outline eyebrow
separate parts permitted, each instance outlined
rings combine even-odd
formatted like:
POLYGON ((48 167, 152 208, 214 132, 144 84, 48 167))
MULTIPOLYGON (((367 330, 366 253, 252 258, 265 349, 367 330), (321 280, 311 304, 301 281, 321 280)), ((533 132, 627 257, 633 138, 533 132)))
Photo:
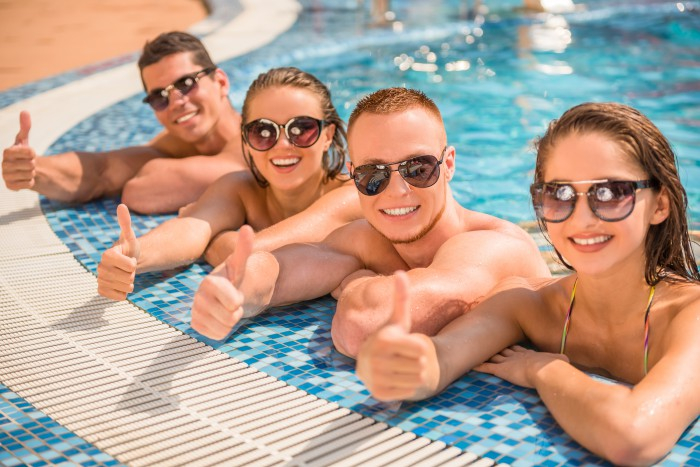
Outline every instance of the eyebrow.
MULTIPOLYGON (((185 78, 191 77, 199 73, 199 71, 195 71, 195 72, 188 73, 183 75, 176 79, 166 86, 155 88, 149 91, 147 91, 147 94, 159 93, 163 91, 166 88, 185 78)), ((202 71, 204 70, 199 70, 202 71)))
POLYGON ((391 161, 387 161, 381 160, 377 158, 372 158, 359 165, 389 165, 394 164, 422 156, 431 155, 437 157, 429 152, 421 151, 417 151, 417 152, 407 155, 400 159, 391 161))

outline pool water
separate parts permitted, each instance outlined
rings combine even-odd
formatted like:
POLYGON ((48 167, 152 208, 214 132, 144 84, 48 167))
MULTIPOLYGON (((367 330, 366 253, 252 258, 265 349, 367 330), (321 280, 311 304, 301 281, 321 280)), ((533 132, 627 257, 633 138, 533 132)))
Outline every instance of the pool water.
MULTIPOLYGON (((618 2, 590 1, 569 15, 524 14, 512 0, 505 2, 485 2, 491 11, 470 20, 464 13, 466 1, 444 1, 433 7, 429 2, 393 1, 392 6, 401 25, 363 29, 368 18, 347 5, 318 7, 319 1, 304 1, 312 13, 304 15, 293 29, 268 47, 221 65, 232 75, 235 89, 231 100, 240 109, 247 83, 271 66, 295 65, 318 76, 332 88, 334 103, 345 120, 358 100, 367 93, 382 87, 403 86, 421 89, 436 101, 444 116, 449 141, 457 150, 457 173, 451 185, 459 202, 464 206, 518 222, 535 219, 527 194, 534 167, 533 139, 542 134, 548 123, 572 106, 585 101, 617 101, 634 106, 646 114, 665 133, 678 155, 681 178, 688 192, 691 229, 700 229, 700 2, 618 2)), ((70 148, 75 141, 100 149, 147 141, 159 128, 150 111, 135 97, 98 115, 68 134, 52 148, 55 153, 70 148), (122 119, 133 121, 133 112, 139 111, 144 127, 131 127, 119 124, 122 119)))

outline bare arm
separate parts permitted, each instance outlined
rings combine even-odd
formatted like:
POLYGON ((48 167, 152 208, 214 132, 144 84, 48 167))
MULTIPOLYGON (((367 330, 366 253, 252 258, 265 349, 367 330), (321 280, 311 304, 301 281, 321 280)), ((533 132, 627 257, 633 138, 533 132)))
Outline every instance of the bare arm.
POLYGON ((450 323, 431 339, 422 334, 397 333, 392 322, 370 337, 361 347, 357 364, 358 374, 376 398, 383 400, 408 399, 422 399, 438 393, 454 380, 473 369, 496 375, 518 385, 535 388, 545 404, 559 424, 580 444, 618 465, 648 465, 655 462, 671 449, 685 430, 700 414, 700 395, 697 390, 700 377, 694 369, 700 367, 700 344, 696 341, 700 328, 700 306, 697 302, 680 314, 668 329, 662 356, 647 375, 635 387, 601 382, 579 371, 562 355, 529 350, 518 346, 508 347, 524 338, 522 321, 541 318, 537 311, 547 307, 532 286, 514 278, 471 312, 450 323))
MULTIPOLYGON (((434 336, 446 324, 468 311, 477 303, 500 281, 509 276, 534 276, 539 273, 548 274, 539 254, 534 246, 528 245, 515 237, 491 231, 465 232, 449 239, 438 251, 429 267, 413 269, 407 272, 411 283, 412 303, 412 331, 434 336)), ((350 356, 355 356, 363 340, 376 331, 387 321, 391 312, 391 304, 386 299, 386 290, 391 286, 392 276, 370 276, 358 279, 347 285, 340 295, 332 331, 335 346, 341 352, 350 356)))
MULTIPOLYGON (((271 251, 288 244, 295 243, 320 242, 330 233, 343 225, 358 219, 362 217, 358 199, 357 191, 352 185, 346 184, 324 195, 301 213, 292 216, 257 233, 254 247, 255 251, 271 251)), ((220 264, 234 251, 237 239, 237 232, 226 231, 220 234, 210 243, 205 253, 205 258, 211 265, 216 266, 220 264)))
POLYGON ((119 194, 127 181, 147 162, 164 154, 154 148, 145 146, 133 147, 98 153, 78 152, 70 152, 49 157, 38 157, 34 150, 29 144, 29 134, 31 127, 31 120, 28 112, 21 112, 20 117, 20 130, 15 140, 15 144, 3 151, 2 173, 6 186, 11 190, 31 189, 50 198, 68 202, 83 202, 100 197, 119 194))
POLYGON ((441 392, 446 386, 503 348, 522 339, 523 335, 514 317, 505 311, 514 300, 526 306, 528 292, 515 291, 489 298, 473 312, 461 316, 446 326, 432 339, 421 333, 411 333, 413 312, 409 302, 408 289, 412 300, 413 284, 405 273, 397 273, 392 278, 395 291, 391 319, 361 344, 357 359, 357 373, 375 398, 381 400, 422 399, 441 392))
POLYGON ((194 156, 178 158, 163 158, 150 161, 143 166, 133 178, 125 184, 122 196, 122 201, 135 211, 150 214, 154 213, 175 212, 181 207, 198 199, 212 183, 222 176, 230 172, 248 170, 246 166, 230 154, 223 152, 214 156, 194 156))
MULTIPOLYGON (((203 196, 186 210, 177 218, 168 220, 138 239, 134 238, 134 248, 130 249, 141 253, 127 257, 118 243, 103 253, 98 269, 98 288, 101 294, 112 299, 123 300, 129 292, 133 291, 135 274, 148 271, 168 269, 191 263, 201 256, 211 237, 225 228, 238 228, 244 223, 246 216, 246 208, 240 196, 252 182, 250 177, 243 173, 234 173, 221 178, 205 192, 203 196), (130 258, 137 259, 135 264, 130 258)), ((119 206, 123 211, 126 206, 119 206)), ((121 216, 128 216, 128 211, 121 216)), ((129 219, 125 218, 123 224, 129 219)))
POLYGON ((697 335, 700 330, 700 303, 696 302, 694 306, 681 312, 668 329, 662 357, 639 383, 632 387, 619 384, 610 384, 593 379, 554 354, 533 351, 515 347, 505 351, 477 369, 502 377, 516 384, 535 388, 558 423, 577 441, 590 450, 620 465, 648 465, 657 461, 671 449, 685 430, 700 414, 700 395, 697 390, 700 384, 700 375, 693 369, 700 368, 700 346, 697 342, 697 335))
POLYGON ((252 251, 253 239, 247 240, 239 234, 239 243, 234 253, 203 280, 196 294, 192 310, 192 326, 199 332, 214 339, 221 339, 227 336, 242 317, 255 316, 270 307, 293 303, 322 296, 331 292, 345 276, 362 267, 360 261, 354 256, 335 246, 347 242, 352 231, 341 227, 324 242, 313 244, 293 244, 271 252, 256 251, 247 260, 241 259, 245 251, 252 251), (236 277, 240 285, 236 286, 232 277, 236 277), (244 274, 233 274, 237 270, 244 274))

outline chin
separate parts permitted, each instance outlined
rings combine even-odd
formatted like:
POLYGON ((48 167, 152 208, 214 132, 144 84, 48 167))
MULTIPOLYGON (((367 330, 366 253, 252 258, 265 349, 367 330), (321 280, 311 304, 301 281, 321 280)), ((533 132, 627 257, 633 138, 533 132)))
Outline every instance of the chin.
POLYGON ((382 231, 377 228, 378 232, 393 244, 407 244, 415 242, 421 239, 426 236, 429 230, 423 229, 413 229, 413 232, 407 234, 406 230, 403 230, 399 233, 397 233, 395 228, 388 231, 382 231))

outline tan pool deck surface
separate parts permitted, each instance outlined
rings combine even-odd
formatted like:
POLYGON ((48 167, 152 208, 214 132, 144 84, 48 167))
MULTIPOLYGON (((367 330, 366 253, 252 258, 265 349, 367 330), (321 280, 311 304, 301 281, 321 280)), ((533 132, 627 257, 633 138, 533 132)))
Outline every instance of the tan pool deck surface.
POLYGON ((172 30, 185 30, 207 17, 207 10, 202 0, 60 0, 0 0, 0 92, 16 86, 140 50, 145 41, 154 37, 161 32, 172 30))

